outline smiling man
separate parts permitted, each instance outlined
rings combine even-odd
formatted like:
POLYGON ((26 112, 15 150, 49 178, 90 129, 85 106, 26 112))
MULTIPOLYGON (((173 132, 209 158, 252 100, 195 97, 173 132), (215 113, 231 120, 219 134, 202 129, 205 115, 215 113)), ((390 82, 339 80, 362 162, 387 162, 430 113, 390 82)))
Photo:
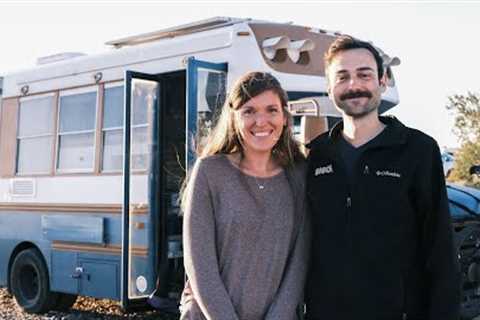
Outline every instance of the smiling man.
POLYGON ((459 299, 459 270, 452 242, 452 233, 439 148, 435 140, 417 130, 406 127, 394 117, 379 117, 378 110, 386 83, 382 59, 374 47, 368 43, 346 36, 337 39, 326 52, 325 61, 329 95, 344 118, 329 132, 318 137, 309 144, 310 148, 307 183, 307 192, 312 212, 313 234, 310 270, 306 292, 307 320, 333 319, 338 320, 395 320, 416 319, 443 320, 458 319, 459 299))

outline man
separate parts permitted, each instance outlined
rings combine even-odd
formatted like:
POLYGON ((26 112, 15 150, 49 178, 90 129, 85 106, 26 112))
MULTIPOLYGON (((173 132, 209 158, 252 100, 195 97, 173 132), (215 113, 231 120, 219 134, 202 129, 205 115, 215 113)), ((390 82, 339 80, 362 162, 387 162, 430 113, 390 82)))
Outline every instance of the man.
POLYGON ((308 200, 311 204, 313 237, 310 272, 307 284, 307 320, 394 320, 399 319, 443 320, 458 319, 459 307, 459 271, 452 243, 452 233, 439 148, 432 138, 416 130, 408 128, 393 117, 379 117, 378 110, 386 83, 382 60, 375 48, 368 43, 345 36, 337 39, 330 47, 325 57, 325 61, 329 95, 344 119, 330 131, 316 138, 310 145, 307 185, 308 200))

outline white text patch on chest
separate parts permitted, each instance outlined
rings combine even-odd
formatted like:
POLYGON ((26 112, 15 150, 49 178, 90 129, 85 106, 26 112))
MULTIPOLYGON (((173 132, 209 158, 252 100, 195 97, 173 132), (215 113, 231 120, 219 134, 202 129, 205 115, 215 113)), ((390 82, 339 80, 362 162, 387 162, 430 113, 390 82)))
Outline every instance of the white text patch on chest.
POLYGON ((333 167, 331 164, 329 165, 316 168, 314 174, 315 176, 328 174, 333 173, 333 167))
POLYGON ((397 172, 393 171, 385 170, 379 171, 381 170, 378 170, 375 172, 377 176, 383 176, 397 178, 401 178, 401 174, 397 172))

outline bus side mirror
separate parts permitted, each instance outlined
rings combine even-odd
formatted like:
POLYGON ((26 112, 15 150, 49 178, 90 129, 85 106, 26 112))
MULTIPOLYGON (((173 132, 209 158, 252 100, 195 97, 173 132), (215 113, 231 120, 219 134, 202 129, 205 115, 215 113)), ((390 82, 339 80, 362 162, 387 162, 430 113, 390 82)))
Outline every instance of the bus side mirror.
POLYGON ((479 175, 480 177, 480 165, 474 165, 470 167, 469 172, 471 175, 476 174, 474 175, 479 175))

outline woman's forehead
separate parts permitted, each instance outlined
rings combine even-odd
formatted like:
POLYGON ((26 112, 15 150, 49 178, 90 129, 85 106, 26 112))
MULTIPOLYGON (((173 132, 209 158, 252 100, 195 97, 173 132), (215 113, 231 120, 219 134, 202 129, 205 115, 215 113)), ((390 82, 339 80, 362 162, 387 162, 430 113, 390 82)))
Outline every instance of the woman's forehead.
POLYGON ((263 106, 264 106, 281 104, 281 100, 278 94, 276 93, 272 90, 267 90, 249 99, 238 108, 248 107, 263 106))

